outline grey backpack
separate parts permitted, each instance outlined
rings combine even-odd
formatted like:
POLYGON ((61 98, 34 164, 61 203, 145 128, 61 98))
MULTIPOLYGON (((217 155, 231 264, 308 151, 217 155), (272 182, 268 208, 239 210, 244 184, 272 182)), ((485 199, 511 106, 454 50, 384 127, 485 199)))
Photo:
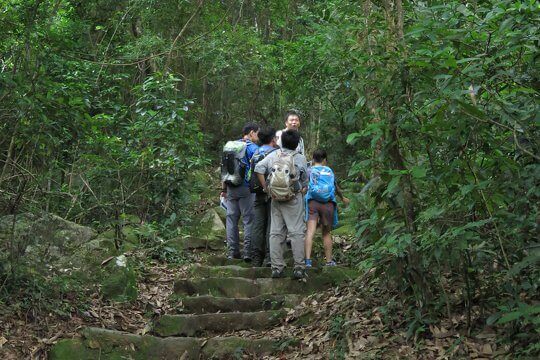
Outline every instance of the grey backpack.
POLYGON ((247 166, 244 160, 246 154, 247 144, 245 141, 237 140, 235 141, 228 141, 225 145, 223 149, 221 167, 221 181, 226 184, 232 186, 241 186, 244 180, 247 166))
POLYGON ((286 153, 280 150, 277 153, 278 159, 274 162, 268 177, 267 182, 268 192, 272 198, 274 200, 282 202, 292 200, 295 196, 297 192, 295 187, 299 177, 296 170, 294 162, 294 156, 297 152, 286 153))

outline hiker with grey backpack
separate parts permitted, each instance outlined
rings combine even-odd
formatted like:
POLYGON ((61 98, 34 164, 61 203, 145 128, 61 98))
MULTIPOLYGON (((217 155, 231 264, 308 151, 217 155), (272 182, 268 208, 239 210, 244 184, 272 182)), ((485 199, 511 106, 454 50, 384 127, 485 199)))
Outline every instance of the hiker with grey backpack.
POLYGON ((297 130, 286 130, 281 135, 282 149, 274 151, 257 164, 254 170, 264 190, 271 198, 271 220, 269 241, 272 272, 272 278, 284 277, 285 262, 283 255, 284 244, 287 238, 291 241, 291 245, 294 261, 293 278, 300 279, 305 278, 304 247, 304 235, 306 228, 304 217, 303 193, 307 190, 308 181, 307 174, 307 162, 305 156, 296 151, 301 137, 297 130))
POLYGON ((247 262, 251 262, 251 243, 254 199, 255 195, 250 191, 247 176, 250 171, 250 161, 253 155, 258 149, 257 145, 259 126, 253 123, 247 123, 243 129, 243 135, 241 139, 227 142, 223 149, 221 167, 221 173, 222 191, 220 196, 225 198, 226 212, 226 231, 228 254, 229 259, 243 259, 247 262), (244 230, 244 248, 243 257, 240 252, 239 239, 239 228, 238 224, 242 214, 244 230))

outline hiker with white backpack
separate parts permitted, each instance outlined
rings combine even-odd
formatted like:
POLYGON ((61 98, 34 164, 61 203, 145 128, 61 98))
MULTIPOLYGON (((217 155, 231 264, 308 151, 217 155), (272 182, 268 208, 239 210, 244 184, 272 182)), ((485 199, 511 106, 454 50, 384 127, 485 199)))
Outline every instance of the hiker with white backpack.
POLYGON ((316 150, 313 154, 313 163, 308 172, 309 178, 308 190, 305 197, 307 229, 305 241, 305 264, 307 268, 312 268, 312 263, 311 254, 313 239, 317 226, 321 226, 324 250, 326 259, 326 266, 337 266, 332 256, 332 246, 331 229, 337 225, 337 208, 336 193, 346 206, 350 200, 346 198, 337 184, 333 170, 327 166, 327 153, 323 150, 316 150))
POLYGON ((227 142, 223 149, 221 167, 221 176, 222 188, 221 197, 225 197, 226 213, 226 234, 229 259, 238 259, 243 258, 247 262, 251 262, 251 229, 254 216, 253 209, 255 194, 251 193, 247 176, 250 171, 250 161, 253 155, 258 149, 257 145, 259 126, 253 123, 247 123, 242 130, 243 135, 241 139, 227 142), (242 214, 244 230, 244 249, 243 256, 240 252, 239 241, 239 228, 238 224, 242 214))
POLYGON ((255 166, 255 172, 266 193, 272 198, 271 205, 270 250, 272 273, 273 278, 283 277, 283 272, 286 265, 283 256, 283 246, 287 238, 291 241, 291 245, 294 261, 293 278, 300 279, 305 278, 304 247, 304 237, 305 229, 303 195, 307 189, 308 182, 307 173, 307 162, 305 156, 294 150, 299 146, 300 134, 295 130, 286 130, 281 135, 282 149, 272 152, 255 166))

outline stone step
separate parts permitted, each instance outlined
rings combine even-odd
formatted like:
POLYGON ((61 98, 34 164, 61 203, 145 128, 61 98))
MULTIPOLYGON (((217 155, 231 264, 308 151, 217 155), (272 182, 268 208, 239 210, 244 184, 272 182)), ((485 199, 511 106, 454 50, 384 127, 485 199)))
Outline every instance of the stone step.
POLYGON ((182 299, 182 312, 196 314, 223 312, 247 312, 267 310, 276 310, 282 308, 291 308, 297 305, 301 302, 302 296, 293 294, 287 294, 285 295, 265 295, 249 298, 239 298, 217 297, 206 295, 190 297, 186 297, 182 299))
POLYGON ((246 262, 242 259, 230 259, 230 260, 225 256, 211 256, 206 259, 206 263, 207 265, 216 266, 222 266, 233 265, 247 268, 252 266, 251 264, 246 262))
MULTIPOLYGON (((213 256, 209 256, 206 260, 204 265, 213 266, 222 266, 235 265, 243 267, 252 267, 251 263, 247 263, 242 259, 229 259, 225 256, 219 255, 215 255, 213 256)), ((284 260, 288 266, 293 266, 293 261, 292 252, 288 249, 284 254, 284 260)))
POLYGON ((180 237, 172 239, 167 242, 167 246, 171 247, 179 251, 185 250, 202 249, 217 250, 221 250, 225 248, 224 239, 219 238, 207 239, 200 237, 194 237, 190 236, 188 237, 180 237))
POLYGON ((286 310, 274 310, 270 311, 225 313, 204 314, 198 315, 189 314, 181 315, 164 315, 157 319, 153 327, 153 333, 161 337, 176 336, 198 336, 212 334, 220 334, 232 331, 245 330, 262 330, 271 328, 279 324, 282 318, 286 316, 286 310))
POLYGON ((266 338, 258 339, 253 339, 242 337, 216 337, 208 339, 201 338, 179 337, 162 338, 148 335, 136 335, 124 332, 97 328, 85 328, 82 332, 82 338, 59 340, 51 349, 48 355, 50 360, 139 359, 175 359, 222 359, 240 357, 244 354, 257 357, 278 353, 278 348, 283 344, 298 345, 297 341, 290 339, 279 340, 266 338))
POLYGON ((240 277, 218 277, 183 279, 175 280, 174 290, 177 295, 209 295, 235 298, 246 297, 254 297, 265 294, 308 294, 325 289, 356 277, 356 272, 349 269, 337 267, 323 268, 320 274, 316 274, 308 277, 305 281, 294 280, 289 278, 282 278, 276 279, 268 278, 248 279, 240 277))
MULTIPOLYGON (((261 278, 271 278, 271 268, 267 267, 247 267, 235 265, 209 266, 196 264, 192 266, 190 271, 192 276, 197 277, 240 277, 252 279, 261 278)), ((307 270, 309 275, 321 273, 322 269, 315 267, 307 270)), ((285 268, 285 277, 292 277, 292 268, 285 268)))

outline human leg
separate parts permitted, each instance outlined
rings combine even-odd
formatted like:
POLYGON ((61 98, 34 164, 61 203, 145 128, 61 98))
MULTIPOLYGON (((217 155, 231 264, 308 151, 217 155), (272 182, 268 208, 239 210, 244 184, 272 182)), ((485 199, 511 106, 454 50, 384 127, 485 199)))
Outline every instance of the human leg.
POLYGON ((240 214, 239 202, 237 198, 228 197, 227 202, 226 225, 226 235, 227 239, 228 255, 231 257, 240 257, 239 244, 239 232, 238 225, 240 214))
MULTIPOLYGON (((248 193, 247 196, 241 197, 239 200, 239 205, 242 216, 244 228, 244 259, 251 261, 251 250, 252 228, 254 216, 253 207, 254 206, 255 194, 248 193)), ((249 192, 248 188, 245 189, 249 192)))
POLYGON ((265 241, 266 239, 265 244, 266 246, 264 264, 266 266, 271 266, 270 245, 269 240, 270 236, 271 218, 271 200, 268 200, 268 201, 266 205, 266 212, 265 241))
MULTIPOLYGON (((313 239, 316 230, 319 217, 319 214, 317 210, 317 203, 311 199, 308 204, 308 214, 307 229, 305 239, 305 254, 306 260, 311 260, 311 255, 313 239)), ((311 266, 311 261, 306 261, 306 265, 311 266)))
POLYGON ((307 225, 307 229, 305 239, 305 258, 307 259, 311 259, 311 255, 313 239, 317 226, 317 220, 308 220, 307 225))
POLYGON ((282 272, 286 264, 283 257, 283 244, 285 241, 287 229, 285 225, 285 221, 281 209, 282 202, 271 201, 271 218, 270 237, 269 241, 270 245, 270 250, 271 266, 273 271, 282 272))
POLYGON ((298 194, 295 198, 283 204, 282 211, 284 221, 286 226, 288 239, 291 240, 291 245, 294 261, 294 267, 302 269, 304 268, 305 251, 304 240, 306 225, 304 221, 304 207, 302 195, 298 194))
POLYGON ((253 266, 262 266, 265 255, 268 250, 267 247, 267 224, 268 220, 267 207, 267 202, 265 201, 265 197, 257 195, 256 197, 253 209, 254 216, 253 220, 251 238, 251 254, 253 266))
POLYGON ((322 226, 322 233, 323 243, 326 260, 327 264, 333 260, 332 255, 332 244, 331 231, 331 227, 329 226, 322 226))

